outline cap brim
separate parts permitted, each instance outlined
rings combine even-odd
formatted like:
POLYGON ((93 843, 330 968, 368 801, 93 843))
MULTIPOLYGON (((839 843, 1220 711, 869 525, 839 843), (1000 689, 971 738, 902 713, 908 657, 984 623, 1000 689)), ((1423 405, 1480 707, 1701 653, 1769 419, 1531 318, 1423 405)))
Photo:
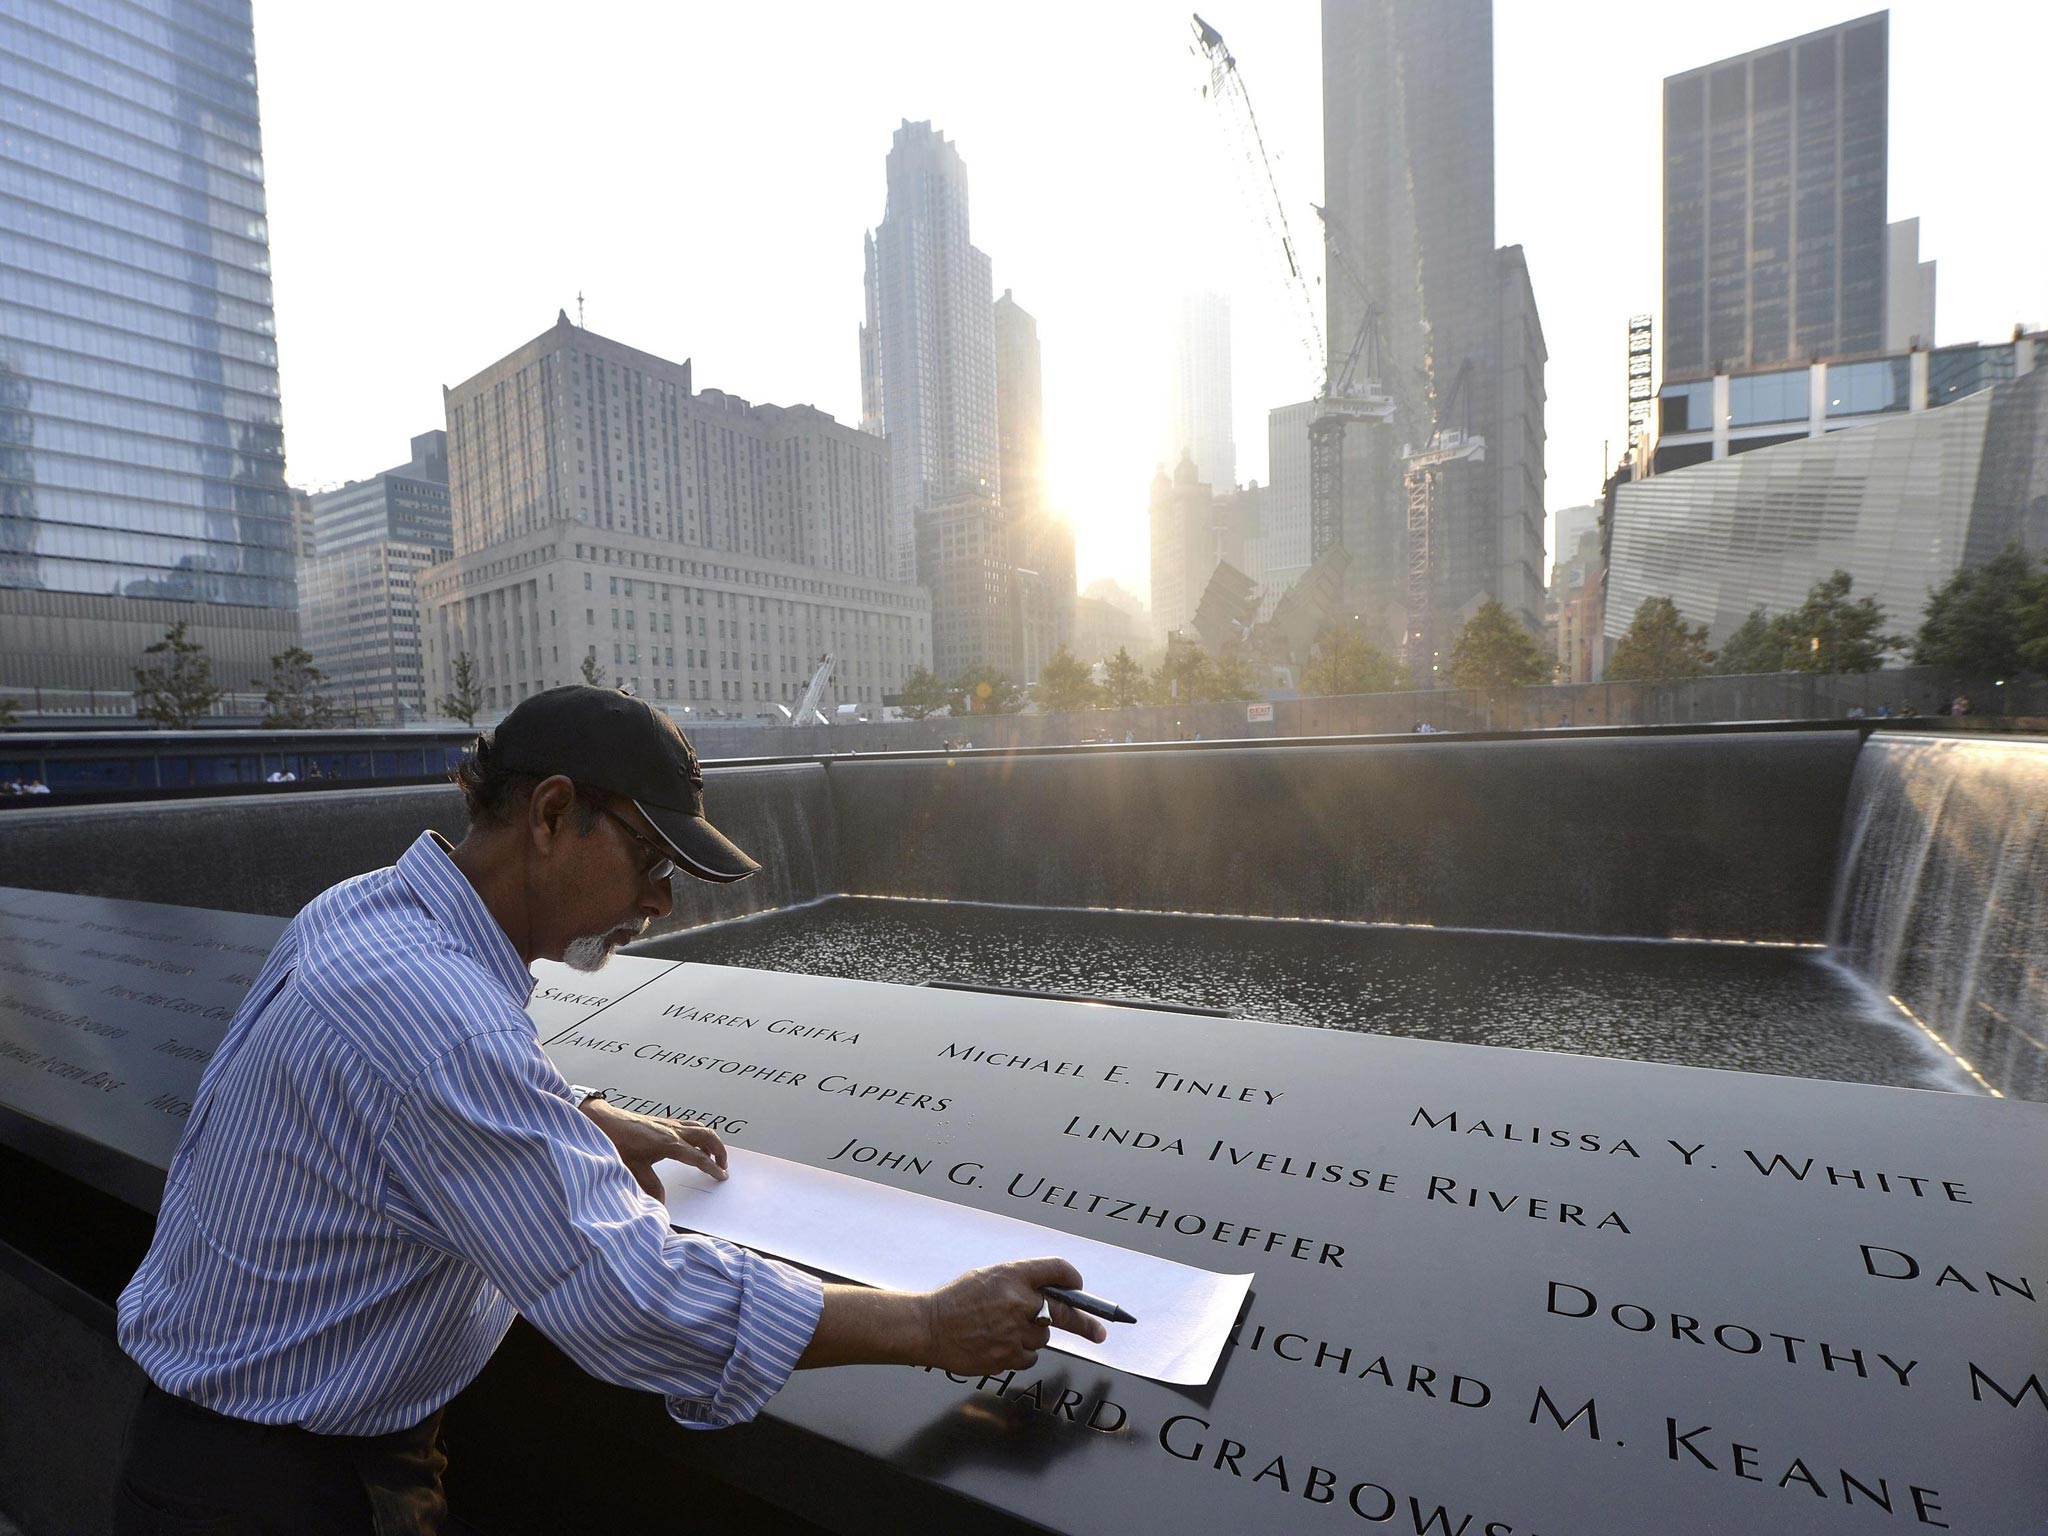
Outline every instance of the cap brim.
POLYGON ((733 883, 759 872, 762 866, 701 817, 635 800, 634 804, 661 835, 670 848, 679 866, 697 878, 718 883, 733 883))

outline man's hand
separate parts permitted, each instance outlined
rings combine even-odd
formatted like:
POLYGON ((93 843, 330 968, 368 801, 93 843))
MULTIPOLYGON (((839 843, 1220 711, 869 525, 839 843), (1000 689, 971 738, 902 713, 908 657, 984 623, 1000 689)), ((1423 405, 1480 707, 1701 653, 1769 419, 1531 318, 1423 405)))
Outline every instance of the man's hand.
POLYGON ((727 1178, 727 1153, 721 1138, 709 1127, 693 1122, 642 1115, 620 1109, 603 1099, 586 1099, 580 1109, 608 1138, 643 1190, 658 1201, 664 1198, 664 1190, 653 1165, 662 1160, 677 1160, 707 1173, 719 1181, 727 1178))
POLYGON ((1099 1343, 1107 1334, 1103 1324, 1041 1294, 1043 1285, 1081 1286, 1079 1271, 1062 1259, 1048 1258, 1012 1262, 972 1271, 932 1292, 916 1293, 827 1284, 819 1326, 798 1364, 805 1368, 867 1363, 933 1366, 961 1375, 983 1375, 1033 1366, 1054 1325, 1099 1343))
POLYGON ((970 1272, 929 1294, 932 1364, 958 1375, 982 1375, 1033 1367, 1054 1326, 1099 1343, 1107 1336, 1104 1323, 1043 1295, 1041 1286, 1082 1287, 1082 1277, 1072 1264, 1057 1258, 1040 1258, 1002 1264, 970 1272))

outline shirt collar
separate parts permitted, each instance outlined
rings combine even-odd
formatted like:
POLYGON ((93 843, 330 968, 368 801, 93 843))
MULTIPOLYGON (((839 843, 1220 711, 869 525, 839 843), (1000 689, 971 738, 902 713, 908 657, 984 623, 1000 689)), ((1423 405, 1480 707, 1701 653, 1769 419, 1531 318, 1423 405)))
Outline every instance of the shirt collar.
POLYGON ((450 844, 432 829, 423 832, 398 861, 397 870, 434 917, 450 932, 458 947, 470 955, 525 1008, 537 983, 509 938, 474 887, 450 857, 450 844))

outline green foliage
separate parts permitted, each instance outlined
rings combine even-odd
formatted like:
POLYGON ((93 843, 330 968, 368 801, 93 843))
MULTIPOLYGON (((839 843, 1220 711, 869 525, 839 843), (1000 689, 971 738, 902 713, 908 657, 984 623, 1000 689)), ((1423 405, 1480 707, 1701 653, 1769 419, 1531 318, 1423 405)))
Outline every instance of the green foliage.
POLYGON ((907 719, 921 720, 948 708, 947 691, 938 678, 927 668, 919 665, 909 676, 900 692, 898 707, 907 719))
POLYGON ((2048 570, 2035 575, 2029 586, 2029 592, 2018 607, 2017 619, 2024 639, 2019 649, 2019 658, 2023 669, 2048 676, 2048 570))
POLYGON ((1813 586, 1803 604, 1775 621, 1784 642, 1782 665, 1785 670, 1829 674, 1870 672, 1882 666, 1886 653, 1904 647, 1906 638, 1882 633, 1886 616, 1882 606, 1869 596, 1852 602, 1853 577, 1839 570, 1813 586))
POLYGON ((1498 601, 1490 601, 1477 611, 1460 632, 1453 647, 1448 678, 1455 687, 1497 690, 1550 682, 1554 669, 1553 660, 1526 629, 1514 620, 1498 601))
POLYGON ((335 724, 335 709, 324 693, 325 674, 314 665, 312 655, 296 645, 270 657, 271 674, 268 680, 252 679, 252 686, 265 686, 264 699, 266 710, 262 723, 266 728, 313 729, 335 724))
POLYGON ((1324 631, 1318 638, 1315 650, 1300 679, 1300 690, 1304 695, 1329 696, 1396 691, 1410 685, 1404 668, 1368 638, 1362 629, 1349 626, 1324 631))
POLYGON ((1025 691, 1015 680, 997 669, 985 665, 971 669, 947 687, 952 715, 961 716, 975 714, 1002 714, 1015 713, 1022 709, 1026 701, 1025 691))
POLYGON ((2001 679, 2020 671, 2048 669, 2048 566, 2040 566, 2016 543, 1980 567, 1959 570, 1945 585, 1930 595, 1925 617, 1915 638, 1913 660, 1974 676, 2001 679))
POLYGON ((134 670, 137 716, 176 729, 185 729, 209 711, 223 697, 223 690, 213 683, 211 660, 200 643, 187 637, 187 622, 181 621, 168 629, 163 639, 145 648, 145 657, 155 659, 134 670))
POLYGON ((1066 646, 1062 646, 1044 663, 1033 691, 1040 706, 1050 713, 1069 713, 1093 708, 1099 703, 1101 691, 1093 681, 1090 668, 1076 658, 1066 646))
POLYGON ((10 727, 18 723, 19 713, 19 701, 12 697, 0 697, 0 728, 10 727))
POLYGON ((1644 599, 1605 669, 1605 676, 1612 681, 1643 681, 1696 677, 1707 673, 1712 656, 1706 645, 1707 625, 1688 625, 1670 597, 1644 599))
POLYGON ((1259 685, 1258 676, 1250 660, 1241 654, 1234 652, 1215 659, 1207 679, 1210 690, 1204 697, 1223 702, 1255 702, 1266 697, 1259 685))
POLYGON ((1197 644, 1170 645, 1165 656, 1154 669, 1149 680, 1149 703, 1161 706, 1194 703, 1207 696, 1206 687, 1212 664, 1205 651, 1197 644))
POLYGON ((607 675, 604 668, 600 666, 594 654, 587 652, 581 662, 580 671, 581 681, 588 686, 605 687, 607 675))
POLYGON ((1748 674, 1790 671, 1816 673, 1861 673, 1879 669, 1888 653, 1905 648, 1909 638, 1883 633, 1886 613, 1873 598, 1851 599, 1854 578, 1840 570, 1813 586, 1799 608, 1772 617, 1761 607, 1753 610, 1716 653, 1712 669, 1719 674, 1748 674))
POLYGON ((445 714, 467 726, 474 726, 476 716, 482 706, 482 694, 476 679, 475 659, 466 650, 455 654, 452 664, 453 691, 439 699, 437 707, 445 714))
POLYGON ((1754 609, 1723 644, 1713 658, 1712 669, 1716 674, 1727 675, 1768 673, 1781 670, 1784 642, 1765 609, 1760 607, 1754 609))
POLYGON ((1149 702, 1163 706, 1264 699, 1254 669, 1248 659, 1235 654, 1220 658, 1212 657, 1197 644, 1171 645, 1165 658, 1153 672, 1149 682, 1149 702))
POLYGON ((1142 667, 1130 654, 1126 647, 1120 647, 1117 653, 1105 661, 1105 680, 1101 686, 1103 699, 1107 707, 1121 709, 1149 703, 1149 686, 1142 667))

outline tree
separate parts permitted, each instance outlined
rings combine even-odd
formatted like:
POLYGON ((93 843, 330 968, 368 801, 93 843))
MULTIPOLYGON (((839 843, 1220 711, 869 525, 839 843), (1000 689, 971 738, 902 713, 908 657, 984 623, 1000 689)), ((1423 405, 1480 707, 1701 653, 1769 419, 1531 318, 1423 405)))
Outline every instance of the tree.
POLYGON ((1147 682, 1142 667, 1130 654, 1126 647, 1120 647, 1116 654, 1106 660, 1102 696, 1108 707, 1122 709, 1145 704, 1148 698, 1147 682))
POLYGON ((2019 650, 2019 658, 2023 669, 2048 676, 2048 568, 2035 573, 2030 579, 2027 591, 2018 609, 2018 622, 2024 638, 2019 650))
POLYGON ((606 683, 606 673, 597 661, 594 653, 587 652, 580 665, 581 680, 584 684, 594 687, 603 687, 606 683))
POLYGON ((1475 612, 1456 638, 1450 662, 1449 679, 1455 687, 1495 690, 1549 682, 1555 665, 1530 633, 1513 619, 1498 601, 1490 601, 1475 612))
POLYGON ((1707 625, 1688 625, 1670 597, 1644 599, 1605 669, 1605 676, 1612 681, 1643 681, 1696 677, 1705 674, 1713 657, 1706 645, 1707 625))
POLYGON ((1331 696, 1394 691, 1408 686, 1407 675, 1397 662, 1368 638, 1362 629, 1347 627, 1327 629, 1318 637, 1313 655, 1301 674, 1300 689, 1306 695, 1331 696))
POLYGON ((1204 696, 1219 702, 1260 701, 1266 696, 1259 686, 1257 674, 1250 660, 1241 654, 1231 653, 1216 659, 1210 669, 1208 678, 1209 690, 1204 696))
POLYGON ((174 729, 184 729, 211 710, 224 694, 213 682, 211 661, 200 642, 187 638, 187 621, 181 621, 167 629, 163 639, 145 648, 144 656, 157 658, 134 670, 137 716, 174 729))
POLYGON ((1712 670, 1722 675, 1767 673, 1783 670, 1784 639, 1764 608, 1757 606, 1727 639, 1713 658, 1712 670))
POLYGON ((1787 670, 1826 674, 1871 672, 1880 668, 1887 652, 1903 648, 1906 638, 1882 633, 1886 616, 1883 607, 1870 597, 1850 602, 1853 580, 1848 572, 1838 571, 1814 585, 1802 605, 1776 621, 1785 643, 1781 665, 1787 670))
POLYGON ((919 721, 948 708, 947 692, 937 677, 927 668, 919 665, 909 676, 900 693, 898 707, 908 719, 919 721))
POLYGON ((466 726, 474 726, 476 716, 482 706, 481 692, 476 680, 475 660, 466 650, 455 654, 452 664, 453 691, 439 699, 437 707, 443 712, 466 726))
MULTIPOLYGON (((329 726, 335 722, 335 709, 323 692, 325 675, 313 662, 311 655, 301 647, 293 646, 271 657, 271 674, 264 692, 266 711, 262 724, 273 729, 309 729, 329 726)), ((265 679, 254 679, 251 686, 264 685, 265 679)))
POLYGON ((0 697, 0 728, 10 727, 18 723, 19 711, 19 701, 12 697, 0 697))
POLYGON ((1198 643, 1169 644, 1167 652, 1153 672, 1150 681, 1150 702, 1162 706, 1187 705, 1213 696, 1213 663, 1198 643))
POLYGON ((1913 658, 1916 663, 1942 667, 1957 673, 1999 679, 2030 667, 2024 654, 2030 642, 2048 641, 2048 624, 2029 632, 2028 606, 2048 595, 2048 567, 2041 567, 2016 543, 1979 567, 1959 569, 1945 585, 1930 595, 1925 617, 1915 639, 1913 658))
POLYGON ((1064 644, 1042 666, 1039 679, 1033 690, 1038 702, 1046 712, 1067 713, 1093 708, 1099 699, 1100 690, 1092 679, 1090 667, 1078 660, 1064 644))
POLYGON ((1024 688, 1006 674, 986 664, 969 670, 947 688, 953 715, 1017 713, 1026 703, 1024 688))

